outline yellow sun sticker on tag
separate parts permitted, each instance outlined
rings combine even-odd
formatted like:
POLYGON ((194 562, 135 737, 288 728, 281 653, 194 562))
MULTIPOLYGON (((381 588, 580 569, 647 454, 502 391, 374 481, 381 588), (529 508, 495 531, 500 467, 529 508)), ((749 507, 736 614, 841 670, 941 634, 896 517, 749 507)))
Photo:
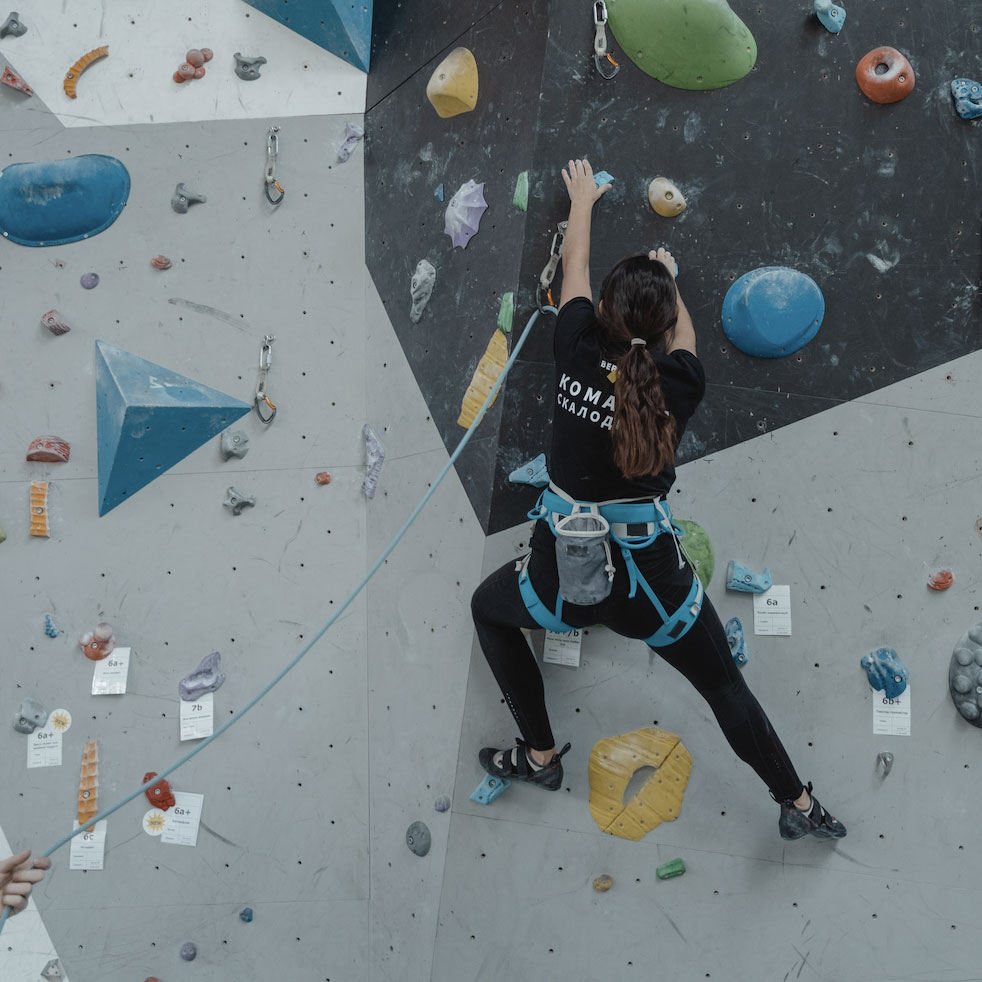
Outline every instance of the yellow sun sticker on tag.
POLYGON ((145 814, 143 821, 143 826, 146 833, 152 836, 159 836, 163 832, 167 822, 166 815, 161 811, 156 809, 152 809, 145 814))
POLYGON ((51 713, 50 724, 53 729, 62 732, 66 731, 70 728, 72 720, 70 714, 67 710, 59 709, 51 713))

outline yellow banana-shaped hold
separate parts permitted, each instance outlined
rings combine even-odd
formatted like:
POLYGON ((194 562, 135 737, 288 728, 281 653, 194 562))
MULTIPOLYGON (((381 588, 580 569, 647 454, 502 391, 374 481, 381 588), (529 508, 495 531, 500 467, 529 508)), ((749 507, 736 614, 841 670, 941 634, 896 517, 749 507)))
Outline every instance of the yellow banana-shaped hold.
MULTIPOLYGON (((477 413, 493 387, 501 375, 508 358, 508 350, 506 336, 501 330, 496 329, 483 355, 478 364, 471 381, 463 397, 461 411, 457 421, 458 426, 467 428, 474 422, 477 413)), ((493 399, 490 405, 495 404, 493 399)))

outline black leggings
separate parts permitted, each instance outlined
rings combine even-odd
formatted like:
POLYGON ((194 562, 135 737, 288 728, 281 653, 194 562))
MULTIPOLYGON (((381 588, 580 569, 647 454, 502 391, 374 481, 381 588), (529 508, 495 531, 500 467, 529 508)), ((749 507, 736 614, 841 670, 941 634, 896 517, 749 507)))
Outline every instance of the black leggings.
MULTIPOLYGON (((721 622, 707 595, 698 619, 684 636, 657 653, 686 677, 707 701, 735 754, 754 769, 777 800, 795 799, 804 787, 777 735, 734 662, 721 622)), ((543 682, 539 666, 520 629, 540 627, 527 610, 520 594, 514 560, 490 575, 476 590, 472 599, 472 610, 479 642, 523 737, 532 749, 547 750, 555 745, 545 705, 543 682)), ((628 599, 628 578, 622 556, 614 549, 616 572, 611 595, 599 604, 589 606, 563 605, 562 619, 572 627, 581 628, 601 624, 628 638, 649 638, 662 624, 660 616, 639 587, 634 599, 628 599)), ((693 573, 687 563, 681 570, 673 538, 663 534, 652 547, 634 552, 640 571, 670 614, 684 601, 691 586, 693 573)), ((557 596, 558 584, 553 536, 545 521, 537 521, 531 543, 530 578, 538 596, 548 604, 557 596)))

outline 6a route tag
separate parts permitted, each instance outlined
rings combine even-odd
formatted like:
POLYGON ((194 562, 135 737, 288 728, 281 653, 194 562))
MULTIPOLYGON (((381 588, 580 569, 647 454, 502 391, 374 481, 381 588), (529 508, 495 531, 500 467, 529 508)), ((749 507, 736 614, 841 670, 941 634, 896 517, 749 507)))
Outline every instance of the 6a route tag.
POLYGON ((764 593, 753 595, 754 633, 758 635, 771 635, 790 636, 792 632, 791 627, 791 610, 790 589, 789 585, 774 585, 764 593))
POLYGON ((129 647, 117 647, 105 658, 95 663, 91 693, 93 695, 116 694, 125 694, 131 650, 129 647))

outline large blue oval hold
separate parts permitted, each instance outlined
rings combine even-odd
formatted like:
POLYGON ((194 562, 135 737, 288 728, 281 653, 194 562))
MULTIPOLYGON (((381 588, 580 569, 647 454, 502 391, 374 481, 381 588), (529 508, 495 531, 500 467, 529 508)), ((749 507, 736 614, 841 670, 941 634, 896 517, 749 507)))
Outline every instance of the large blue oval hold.
POLYGON ((770 266, 755 269, 741 276, 732 284, 723 301, 722 321, 725 334, 735 346, 747 354, 758 357, 775 358, 792 354, 810 341, 819 330, 825 311, 824 297, 816 283, 808 275, 787 267, 770 266))
POLYGON ((99 233, 112 224, 126 204, 130 188, 130 176, 122 161, 106 155, 90 154, 50 162, 10 164, 0 172, 0 233, 9 240, 26 246, 54 246, 81 240, 99 233))

